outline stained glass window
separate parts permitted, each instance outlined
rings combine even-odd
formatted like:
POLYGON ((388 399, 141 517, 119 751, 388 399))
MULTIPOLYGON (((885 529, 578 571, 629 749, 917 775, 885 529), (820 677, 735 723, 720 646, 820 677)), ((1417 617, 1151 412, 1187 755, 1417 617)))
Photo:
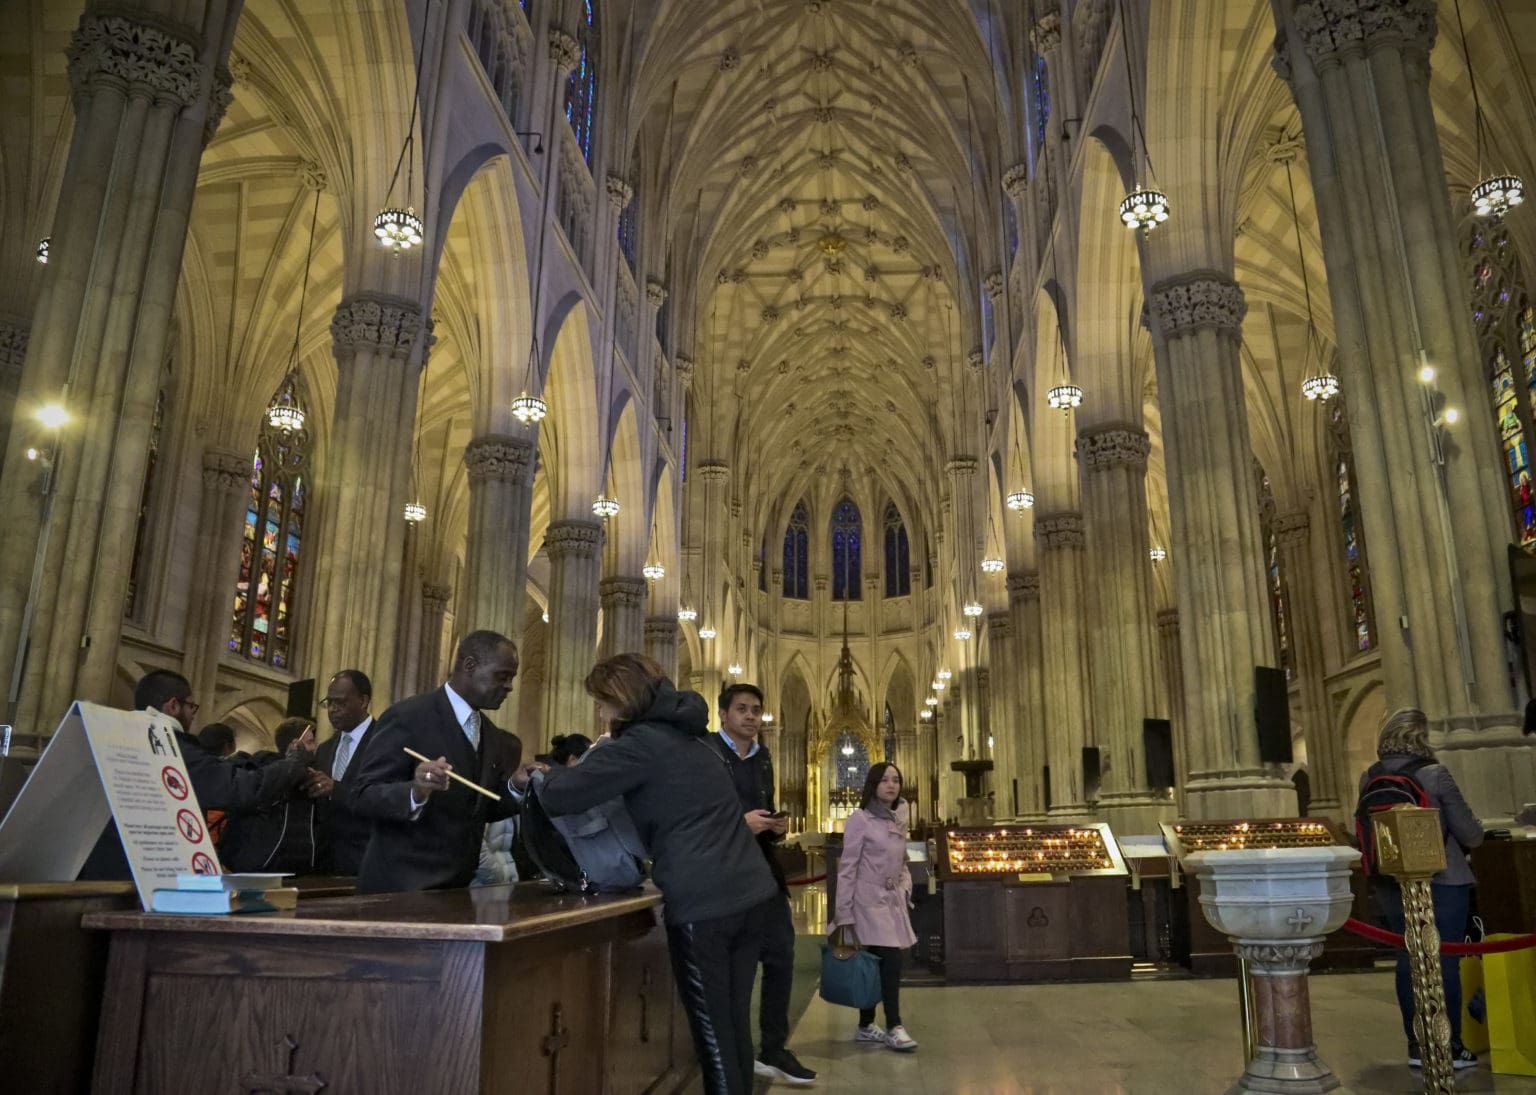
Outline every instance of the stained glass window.
POLYGON ((638 198, 632 198, 620 214, 617 229, 618 241, 623 255, 631 271, 635 271, 636 255, 637 218, 638 198))
POLYGON ((159 458, 166 394, 163 388, 158 393, 152 419, 143 485, 141 491, 130 572, 130 579, 123 612, 126 618, 136 619, 142 607, 141 601, 144 573, 147 562, 144 548, 149 524, 150 508, 159 458))
POLYGON ((1288 594, 1282 570, 1278 538, 1275 531, 1276 506, 1270 481, 1261 467, 1255 466, 1259 481, 1261 526, 1264 544, 1272 623, 1279 662, 1289 681, 1295 676, 1289 633, 1288 594))
POLYGON ((264 423, 254 456, 228 646, 233 653, 279 668, 288 668, 291 658, 296 582, 303 536, 308 486, 304 476, 310 441, 307 430, 286 431, 264 423))
POLYGON ((808 533, 809 523, 806 505, 802 500, 793 512, 785 535, 783 557, 783 596, 800 599, 808 599, 809 594, 808 571, 808 533))
POLYGON ((1519 262, 1510 243, 1507 227, 1479 222, 1468 226, 1465 244, 1470 302, 1490 388, 1491 406, 1506 471, 1512 518, 1511 534, 1524 546, 1536 545, 1536 522, 1528 447, 1536 411, 1536 317, 1523 284, 1519 262))
POLYGON ((1043 146, 1046 134, 1050 108, 1047 62, 1043 56, 1036 55, 1033 75, 1035 143, 1037 149, 1043 146))
MULTIPOLYGON (((829 756, 836 769, 835 790, 862 792, 864 782, 871 764, 866 746, 852 735, 844 733, 836 740, 829 756)), ((858 796, 854 795, 852 806, 857 806, 858 796)))
POLYGON ((831 542, 832 552, 832 600, 837 601, 861 599, 861 522, 858 509, 851 499, 845 497, 833 510, 831 542))
POLYGON ((593 0, 583 0, 583 23, 576 33, 581 52, 579 61, 568 77, 566 93, 566 116, 586 161, 591 165, 594 127, 594 114, 598 91, 598 27, 593 0))
POLYGON ((1357 492, 1357 480, 1350 439, 1347 407, 1342 395, 1330 400, 1331 413, 1329 436, 1330 457, 1334 475, 1344 566, 1347 620, 1356 650, 1365 651, 1374 646, 1374 609, 1371 596, 1363 524, 1357 492))
POLYGON ((884 515, 885 597, 908 596, 911 591, 910 555, 908 535, 898 510, 894 503, 888 503, 884 515))

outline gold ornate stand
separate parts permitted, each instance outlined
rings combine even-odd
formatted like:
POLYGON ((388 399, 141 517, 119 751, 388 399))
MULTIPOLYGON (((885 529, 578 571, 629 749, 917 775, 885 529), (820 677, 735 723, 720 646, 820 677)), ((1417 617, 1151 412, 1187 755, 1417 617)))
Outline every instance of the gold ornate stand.
POLYGON ((1454 1092, 1454 1074, 1450 1050, 1450 1033, 1439 954, 1441 940, 1435 923, 1430 878, 1447 866, 1439 810, 1413 807, 1396 807, 1375 816, 1375 833, 1380 870, 1400 882, 1404 915, 1405 948, 1410 960, 1414 1005, 1414 1033, 1423 1059, 1422 1078, 1424 1092, 1445 1093, 1454 1092))

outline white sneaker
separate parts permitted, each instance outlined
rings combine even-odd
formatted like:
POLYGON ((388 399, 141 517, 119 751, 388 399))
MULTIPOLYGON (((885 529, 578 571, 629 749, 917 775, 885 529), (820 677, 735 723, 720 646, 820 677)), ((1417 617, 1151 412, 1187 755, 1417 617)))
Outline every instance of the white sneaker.
POLYGON ((861 1026, 856 1029, 854 1040, 857 1043, 888 1044, 888 1036, 886 1031, 877 1024, 872 1023, 867 1026, 861 1026))
POLYGON ((890 1030, 885 1038, 886 1045, 893 1050, 904 1052, 916 1051, 918 1044, 906 1031, 903 1025, 897 1025, 890 1030))

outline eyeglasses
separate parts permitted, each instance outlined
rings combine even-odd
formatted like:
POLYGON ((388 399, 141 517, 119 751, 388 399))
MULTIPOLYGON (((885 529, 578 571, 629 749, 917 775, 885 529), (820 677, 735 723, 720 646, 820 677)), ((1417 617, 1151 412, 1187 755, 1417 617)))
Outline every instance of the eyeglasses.
POLYGON ((199 703, 189 698, 181 698, 178 702, 183 711, 190 717, 196 714, 200 707, 199 703))

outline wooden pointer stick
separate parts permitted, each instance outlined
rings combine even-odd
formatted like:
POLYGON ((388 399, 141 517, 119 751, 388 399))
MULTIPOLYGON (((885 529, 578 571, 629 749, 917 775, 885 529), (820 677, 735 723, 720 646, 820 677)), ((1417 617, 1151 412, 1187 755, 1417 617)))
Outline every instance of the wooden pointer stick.
MULTIPOLYGON (((445 773, 449 778, 470 789, 494 801, 500 802, 499 796, 482 787, 476 783, 465 778, 450 770, 445 773)), ((432 763, 431 759, 406 746, 403 751, 413 758, 425 763, 432 763)))

